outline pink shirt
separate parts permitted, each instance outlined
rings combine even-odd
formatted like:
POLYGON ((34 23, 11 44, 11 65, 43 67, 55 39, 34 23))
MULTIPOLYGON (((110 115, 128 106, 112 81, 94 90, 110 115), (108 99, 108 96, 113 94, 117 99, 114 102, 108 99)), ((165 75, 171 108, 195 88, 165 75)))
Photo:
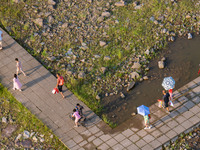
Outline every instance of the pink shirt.
POLYGON ((81 118, 78 112, 74 112, 73 115, 73 117, 74 115, 76 119, 80 119, 81 118))

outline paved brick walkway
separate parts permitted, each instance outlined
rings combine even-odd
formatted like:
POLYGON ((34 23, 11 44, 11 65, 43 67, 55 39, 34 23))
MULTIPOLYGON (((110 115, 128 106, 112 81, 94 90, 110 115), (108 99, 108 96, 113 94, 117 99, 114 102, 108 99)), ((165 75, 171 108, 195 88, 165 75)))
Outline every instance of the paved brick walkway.
MULTIPOLYGON (((99 149, 104 150, 109 149, 120 150, 125 149, 130 150, 145 149, 143 150, 161 149, 161 145, 167 143, 171 140, 175 140, 180 133, 187 132, 194 126, 200 123, 200 77, 192 81, 178 90, 174 92, 175 99, 174 103, 175 107, 171 109, 171 113, 167 114, 164 110, 157 107, 157 103, 151 106, 150 108, 152 115, 151 121, 153 125, 153 129, 147 130, 134 128, 134 121, 129 126, 122 130, 117 129, 113 130, 111 129, 96 115, 86 106, 81 102, 64 86, 64 95, 67 97, 63 100, 59 94, 54 95, 50 92, 55 86, 56 82, 56 78, 47 70, 34 58, 30 54, 11 38, 8 34, 4 32, 3 44, 4 50, 0 52, 0 75, 1 83, 8 88, 15 97, 18 100, 49 127, 70 150, 90 150, 99 149), (74 128, 74 122, 68 117, 77 102, 85 107, 84 112, 88 119, 86 123, 86 127, 82 127, 74 128), (20 73, 19 78, 23 85, 23 92, 15 91, 12 90, 12 81, 13 75, 16 71, 14 58, 18 57, 22 61, 23 69, 28 76, 26 78, 20 73)), ((143 117, 137 114, 134 119, 139 122, 143 123, 143 117)))

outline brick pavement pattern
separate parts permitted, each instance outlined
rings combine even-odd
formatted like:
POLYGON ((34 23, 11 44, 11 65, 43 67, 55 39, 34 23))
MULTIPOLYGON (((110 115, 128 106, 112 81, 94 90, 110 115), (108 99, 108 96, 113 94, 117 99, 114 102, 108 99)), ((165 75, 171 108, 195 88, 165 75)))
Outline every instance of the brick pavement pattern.
MULTIPOLYGON (((0 82, 12 93, 14 97, 26 107, 53 131, 56 136, 71 150, 92 150, 96 149, 105 150, 109 149, 118 150, 126 149, 127 150, 135 150, 140 149, 144 150, 161 149, 161 146, 167 144, 171 140, 175 140, 179 134, 190 131, 190 129, 200 123, 200 77, 197 78, 173 93, 175 98, 174 108, 170 108, 171 113, 167 114, 163 109, 158 108, 158 102, 150 107, 152 114, 151 124, 153 125, 153 128, 149 130, 139 129, 132 127, 128 127, 123 130, 114 132, 104 132, 105 129, 111 130, 99 117, 80 101, 64 86, 64 91, 65 99, 63 100, 59 94, 55 95, 51 93, 56 84, 56 78, 10 36, 1 29, 4 35, 3 40, 3 49, 0 53, 0 82), (84 106, 84 112, 88 119, 85 124, 85 127, 81 126, 77 128, 74 128, 74 122, 68 117, 77 102, 84 106), (19 79, 23 85, 22 92, 12 90, 12 82, 13 76, 16 71, 14 58, 19 58, 23 65, 23 69, 28 76, 24 77, 21 73, 19 79)), ((143 117, 135 115, 138 117, 143 117)))

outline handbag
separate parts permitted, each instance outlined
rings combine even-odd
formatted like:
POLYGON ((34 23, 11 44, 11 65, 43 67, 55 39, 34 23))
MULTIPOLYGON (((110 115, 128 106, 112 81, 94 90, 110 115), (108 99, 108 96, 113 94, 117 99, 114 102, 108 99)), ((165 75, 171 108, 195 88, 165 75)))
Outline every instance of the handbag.
POLYGON ((55 94, 59 93, 59 90, 56 88, 55 87, 52 91, 53 94, 55 94))

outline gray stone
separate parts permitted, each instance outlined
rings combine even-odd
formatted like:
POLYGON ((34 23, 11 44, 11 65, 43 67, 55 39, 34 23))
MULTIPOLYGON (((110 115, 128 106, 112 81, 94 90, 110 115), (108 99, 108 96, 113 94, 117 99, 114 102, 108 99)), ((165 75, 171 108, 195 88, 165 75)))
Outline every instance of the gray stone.
POLYGON ((92 0, 87 0, 87 2, 92 3, 92 0))
POLYGON ((24 148, 31 148, 32 146, 32 141, 29 139, 22 141, 21 143, 24 148))
POLYGON ((56 57, 52 56, 51 57, 47 57, 48 60, 51 61, 55 61, 56 59, 56 57))
POLYGON ((193 38, 191 33, 188 33, 188 39, 192 39, 193 38))
POLYGON ((105 67, 101 67, 101 72, 104 74, 106 72, 107 68, 105 67))
POLYGON ((105 56, 104 59, 105 61, 109 61, 111 58, 109 56, 105 56))
POLYGON ((121 91, 120 96, 121 98, 125 98, 125 96, 121 91))
POLYGON ((2 130, 1 135, 3 137, 7 137, 7 138, 12 136, 12 134, 15 130, 16 132, 17 126, 18 125, 13 125, 9 124, 6 128, 2 130))
POLYGON ((68 27, 68 23, 64 23, 63 25, 62 23, 62 28, 67 28, 68 27))
POLYGON ((18 135, 15 139, 15 144, 22 136, 22 134, 18 134, 18 135))
POLYGON ((132 67, 133 69, 137 69, 141 68, 141 64, 138 62, 134 62, 133 66, 132 67))
POLYGON ((148 76, 144 76, 143 78, 144 80, 148 80, 148 76))
POLYGON ((102 47, 106 45, 106 42, 102 41, 101 42, 100 40, 99 45, 102 47))
POLYGON ((130 74, 132 79, 136 79, 139 78, 140 74, 139 76, 139 73, 135 72, 133 72, 130 74))
POLYGON ((2 123, 7 123, 7 118, 6 117, 2 117, 2 123))
POLYGON ((38 141, 36 137, 37 136, 33 136, 32 140, 35 142, 37 142, 38 141))
POLYGON ((110 17, 111 13, 110 15, 110 12, 103 12, 101 16, 106 17, 110 17))
POLYGON ((118 7, 126 5, 124 4, 126 3, 122 0, 120 2, 116 2, 115 5, 116 6, 118 7))
POLYGON ((41 27, 43 27, 43 19, 42 18, 38 18, 34 20, 34 23, 40 26, 41 27))
POLYGON ((161 70, 162 69, 166 66, 164 66, 164 61, 158 61, 158 66, 161 70))
POLYGON ((13 0, 13 2, 18 3, 22 2, 19 0, 13 0))
POLYGON ((98 95, 96 95, 96 99, 99 100, 100 100, 100 96, 98 95))
POLYGON ((25 139, 26 139, 30 137, 30 132, 25 130, 24 129, 23 136, 25 139))
POLYGON ((134 87, 135 83, 133 80, 132 82, 128 83, 127 91, 128 91, 134 87))
POLYGON ((53 0, 48 0, 48 4, 51 5, 55 5, 57 3, 53 0))
POLYGON ((80 72, 78 75, 79 80, 80 79, 83 79, 85 77, 85 73, 84 72, 80 72))

